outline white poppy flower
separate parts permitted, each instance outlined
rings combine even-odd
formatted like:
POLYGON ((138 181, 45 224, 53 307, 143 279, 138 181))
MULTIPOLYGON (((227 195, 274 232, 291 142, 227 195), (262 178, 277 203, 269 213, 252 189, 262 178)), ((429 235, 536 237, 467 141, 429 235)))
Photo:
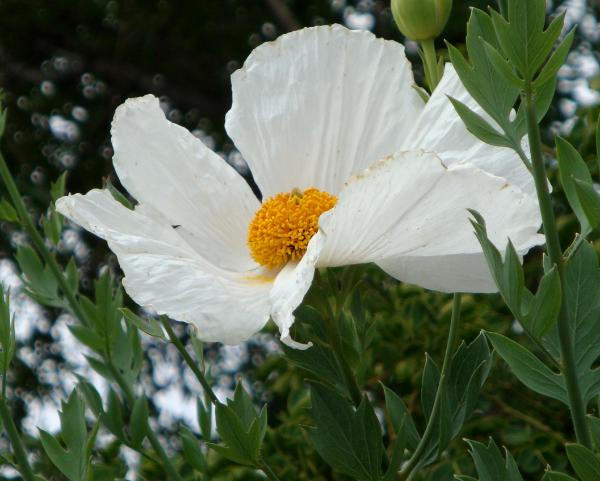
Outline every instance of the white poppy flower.
POLYGON ((226 118, 226 130, 246 160, 263 197, 262 206, 244 179, 230 166, 185 129, 168 121, 153 95, 126 101, 116 112, 111 129, 115 169, 124 187, 139 202, 134 211, 125 208, 103 189, 61 198, 56 205, 61 213, 107 241, 123 268, 125 290, 138 304, 196 326, 201 340, 238 343, 262 328, 270 317, 279 327, 283 342, 301 348, 289 337, 294 313, 312 283, 315 268, 375 262, 396 279, 439 291, 492 292, 496 290, 469 220, 468 208, 477 209, 487 221, 490 239, 503 250, 509 237, 520 254, 543 242, 533 179, 512 150, 485 145, 467 132, 446 96, 452 95, 484 115, 463 87, 451 65, 426 105, 415 91, 411 68, 401 44, 376 38, 373 34, 336 25, 299 30, 256 48, 232 78, 233 104, 226 118))

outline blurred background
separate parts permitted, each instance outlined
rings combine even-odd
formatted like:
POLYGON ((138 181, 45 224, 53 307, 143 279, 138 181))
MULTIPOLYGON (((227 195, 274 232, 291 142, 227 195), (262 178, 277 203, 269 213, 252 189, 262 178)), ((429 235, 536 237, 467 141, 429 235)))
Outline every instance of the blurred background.
MULTIPOLYGON (((340 23, 352 29, 367 29, 382 37, 404 42, 419 83, 422 71, 415 43, 405 42, 394 26, 388 0, 5 0, 0 3, 0 82, 9 114, 2 150, 34 217, 44 214, 50 201, 49 184, 68 170, 67 191, 84 192, 109 180, 119 186, 111 164, 110 122, 115 108, 127 98, 151 93, 159 97, 168 119, 189 129, 250 180, 246 163, 224 133, 223 122, 231 101, 230 74, 241 66, 252 49, 291 30, 314 25, 340 23)), ((38 426, 52 432, 59 428, 58 405, 76 382, 75 372, 94 383, 101 392, 107 390, 101 377, 86 365, 83 349, 67 330, 68 314, 43 308, 25 295, 13 257, 16 246, 29 241, 24 233, 4 221, 0 225, 0 283, 11 289, 19 349, 10 381, 10 394, 16 403, 18 419, 49 479, 62 479, 35 446, 38 426)), ((220 396, 228 396, 239 378, 259 402, 270 402, 275 435, 270 440, 274 462, 286 480, 334 479, 310 447, 303 430, 296 425, 304 419, 303 374, 281 358, 276 337, 265 331, 242 346, 206 345, 206 355, 220 396)), ((373 268, 365 271, 370 313, 377 319, 379 335, 372 348, 368 377, 374 399, 381 396, 377 381, 381 379, 399 392, 419 417, 418 398, 424 351, 438 357, 444 347, 451 299, 394 282, 373 268)), ((569 424, 565 409, 522 388, 498 361, 473 420, 467 426, 467 436, 484 439, 493 435, 513 452, 528 479, 538 479, 547 462, 560 469, 564 463, 559 448, 569 424)), ((582 0, 548 2, 549 14, 567 9, 567 28, 578 27, 576 44, 567 64, 561 69, 557 95, 544 126, 548 143, 554 131, 566 136, 589 157, 594 150, 593 133, 600 102, 598 5, 582 0)), ((195 398, 202 390, 171 347, 144 336, 146 363, 141 375, 145 391, 152 396, 154 420, 167 447, 175 453, 179 442, 172 434, 180 422, 197 432, 195 398)), ((60 254, 77 258, 84 292, 99 274, 108 270, 119 276, 118 265, 104 243, 69 224, 58 247, 60 254)), ((464 337, 471 340, 482 327, 519 334, 510 316, 494 295, 466 299, 464 337)), ((152 467, 103 432, 101 455, 113 476, 132 476, 137 470, 153 480, 152 467)), ((482 0, 455 0, 452 16, 443 37, 458 46, 463 43, 470 6, 484 8, 495 3, 482 0)), ((442 459, 429 478, 444 481, 454 473, 471 473, 465 447, 460 440, 454 444, 455 463, 442 459)), ((214 479, 255 479, 256 474, 241 469, 221 478, 217 469, 214 479)), ((561 217, 562 236, 567 240, 575 227, 572 218, 561 217)), ((15 473, 6 466, 0 468, 0 479, 11 479, 15 473)), ((548 145, 548 163, 553 167, 553 145, 548 145)), ((557 189, 556 207, 561 212, 561 192, 557 189)), ((186 335, 185 326, 181 325, 178 333, 186 335)))

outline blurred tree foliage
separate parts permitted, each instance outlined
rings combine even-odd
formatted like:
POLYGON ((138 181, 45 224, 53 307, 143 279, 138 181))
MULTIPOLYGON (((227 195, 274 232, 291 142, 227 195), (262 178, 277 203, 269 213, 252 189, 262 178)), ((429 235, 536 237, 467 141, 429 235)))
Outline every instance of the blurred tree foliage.
MULTIPOLYGON (((242 64, 252 48, 289 30, 319 24, 344 23, 350 7, 354 13, 372 15, 376 35, 402 41, 394 26, 388 1, 290 0, 6 0, 0 3, 0 84, 5 91, 9 116, 3 149, 33 215, 39 215, 49 203, 49 185, 63 170, 69 170, 68 191, 80 193, 101 185, 103 176, 119 185, 111 166, 110 123, 115 108, 128 97, 152 93, 162 98, 170 119, 196 132, 227 157, 234 149, 224 133, 223 120, 231 100, 229 75, 242 64)), ((373 397, 382 398, 380 380, 401 394, 419 420, 419 381, 426 351, 439 360, 446 339, 452 299, 399 284, 371 267, 363 273, 369 311, 379 325, 365 374, 373 397)), ((566 463, 561 448, 563 432, 570 432, 568 414, 560 404, 544 400, 521 386, 502 363, 497 361, 474 418, 467 424, 465 437, 485 439, 492 434, 513 452, 527 479, 538 479, 546 463, 562 470, 566 463)), ((286 480, 343 480, 342 476, 333 476, 311 447, 304 427, 308 399, 304 374, 279 356, 272 356, 246 375, 263 382, 272 393, 270 419, 273 429, 267 440, 266 451, 277 472, 286 480)), ((482 328, 519 335, 512 327, 512 318, 496 296, 465 297, 461 337, 470 342, 482 328)), ((26 400, 53 392, 53 385, 42 379, 36 368, 17 361, 10 385, 21 399, 19 417, 27 415, 26 400)), ((451 480, 451 473, 472 473, 465 446, 460 440, 454 443, 449 457, 439 463, 428 478, 432 481, 451 480)), ((469 6, 486 7, 487 1, 456 0, 454 11, 444 36, 456 44, 463 42, 469 6)), ((99 265, 106 263, 107 250, 103 243, 87 237, 94 254, 81 265, 84 283, 97 275, 99 265)), ((96 459, 105 461, 107 477, 126 474, 122 458, 118 463, 119 444, 109 442, 96 459)), ((597 111, 574 129, 573 139, 591 156, 595 145, 590 137, 597 111)), ((213 480, 261 479, 242 467, 231 472, 226 461, 215 463, 213 480)), ((49 334, 37 332, 25 343, 61 363, 61 353, 50 350, 53 340, 49 334)), ((18 235, 3 223, 0 244, 0 257, 11 257, 18 235)), ((144 479, 158 479, 153 462, 141 460, 141 471, 144 479)), ((48 479, 62 479, 46 458, 39 457, 48 479)), ((564 237, 570 236, 574 219, 562 219, 564 237)), ((418 56, 413 54, 412 59, 420 81, 418 56)), ((174 453, 179 447, 177 439, 170 439, 174 453)), ((168 438, 170 431, 165 426, 162 433, 168 438)), ((558 191, 557 206, 560 211, 561 197, 558 191)))

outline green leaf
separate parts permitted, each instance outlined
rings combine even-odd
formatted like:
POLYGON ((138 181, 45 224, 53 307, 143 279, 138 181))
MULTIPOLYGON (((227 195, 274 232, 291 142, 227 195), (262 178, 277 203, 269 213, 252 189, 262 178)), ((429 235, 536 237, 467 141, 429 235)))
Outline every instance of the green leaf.
POLYGON ((590 228, 593 229, 600 225, 600 195, 593 186, 593 184, 582 181, 578 179, 574 179, 574 185, 579 202, 590 228))
POLYGON ((337 471, 361 481, 381 481, 382 472, 383 448, 380 425, 368 400, 364 398, 356 410, 340 395, 328 388, 317 384, 311 384, 312 405, 311 414, 317 426, 310 430, 310 435, 317 451, 324 460, 337 471))
POLYGON ((541 339, 556 323, 560 309, 562 297, 560 279, 557 269, 554 265, 542 278, 539 285, 537 293, 530 302, 529 308, 523 319, 523 323, 531 334, 536 339, 541 339))
POLYGON ((460 79, 467 90, 484 111, 494 119, 505 133, 517 144, 516 132, 511 123, 510 118, 511 112, 519 95, 520 89, 508 81, 498 81, 498 75, 486 50, 486 44, 498 50, 499 45, 490 16, 481 10, 473 8, 467 26, 467 36, 466 41, 470 64, 466 60, 461 52, 453 46, 448 45, 448 52, 452 63, 460 79))
POLYGON ((131 447, 136 448, 141 447, 143 441, 147 434, 148 426, 148 421, 149 415, 147 401, 145 397, 138 397, 134 403, 129 424, 130 443, 131 447))
POLYGON ((404 457, 407 440, 407 436, 405 427, 406 423, 407 415, 404 415, 400 421, 399 425, 394 428, 396 432, 396 438, 393 444, 389 465, 383 477, 383 481, 390 481, 394 480, 404 457))
MULTIPOLYGON (((476 441, 466 440, 470 448, 470 453, 474 461, 479 477, 479 481, 523 481, 522 477, 514 460, 510 453, 506 452, 506 459, 505 461, 500 451, 494 441, 491 438, 487 446, 476 441)), ((470 477, 460 477, 460 479, 468 480, 470 477)))
POLYGON ((591 415, 587 415, 588 426, 596 447, 596 449, 600 448, 600 418, 591 415))
POLYGON ((511 83, 521 91, 524 87, 524 81, 515 72, 513 68, 505 58, 492 46, 483 40, 486 52, 491 63, 497 72, 501 74, 505 81, 511 83))
POLYGON ((118 309, 123 315, 126 320, 144 332, 149 335, 163 340, 167 340, 167 338, 160 323, 155 319, 149 318, 144 319, 137 315, 127 308, 118 309))
POLYGON ((600 477, 600 461, 596 455, 590 450, 584 446, 577 444, 567 444, 566 447, 567 455, 572 466, 576 473, 581 479, 581 481, 597 481, 600 477))
POLYGON ((59 439, 40 429, 40 438, 43 448, 54 465, 71 481, 85 481, 90 464, 90 454, 88 448, 88 442, 90 437, 95 438, 95 431, 88 437, 84 413, 84 404, 77 391, 73 390, 67 401, 62 403, 62 410, 59 414, 61 423, 61 437, 64 442, 65 448, 61 445, 59 439))
POLYGON ((510 367, 514 375, 524 384, 534 391, 546 396, 556 399, 568 405, 568 398, 564 381, 562 376, 553 372, 535 356, 524 347, 502 335, 496 333, 486 332, 486 335, 494 347, 495 351, 505 360, 510 367))
POLYGON ((77 324, 75 325, 69 325, 68 327, 70 331, 77 340, 83 344, 87 346, 95 352, 102 353, 105 345, 104 339, 93 330, 81 325, 77 324))
POLYGON ((0 220, 9 222, 14 223, 19 223, 19 218, 17 213, 12 204, 5 199, 0 199, 0 220))
POLYGON ((448 369, 445 398, 447 399, 451 423, 451 439, 457 436, 465 423, 469 418, 476 406, 481 389, 490 372, 492 359, 488 344, 484 334, 480 333, 469 345, 462 342, 452 358, 448 369))
POLYGON ((217 430, 225 446, 208 443, 211 448, 228 459, 239 464, 251 466, 257 466, 259 458, 260 444, 256 442, 255 432, 256 420, 252 422, 250 426, 245 426, 237 413, 232 408, 219 402, 216 407, 216 416, 217 430))
POLYGON ((303 332, 304 336, 303 338, 315 340, 313 346, 306 350, 299 350, 290 348, 283 346, 285 355, 293 364, 309 373, 311 378, 324 382, 343 393, 347 393, 347 389, 345 383, 343 382, 344 376, 340 366, 334 354, 329 346, 317 340, 327 339, 327 336, 324 331, 325 321, 322 316, 317 310, 310 306, 301 306, 296 314, 296 319, 301 323, 300 328, 303 332))
POLYGON ((182 442, 183 454, 185 459, 196 471, 205 472, 208 468, 206 457, 200 446, 199 442, 191 431, 184 426, 180 427, 180 437, 182 442))
POLYGON ((573 341, 576 370, 585 404, 600 393, 600 371, 595 367, 600 355, 600 270, 598 266, 598 257, 592 245, 583 241, 565 262, 563 283, 564 289, 564 299, 573 341))
POLYGON ((449 97, 456 111, 465 125, 467 130, 483 142, 494 146, 505 147, 512 147, 513 145, 506 137, 491 126, 485 119, 458 100, 452 97, 449 97))
MULTIPOLYGON (((0 345, 2 349, 0 360, 0 370, 3 376, 5 376, 14 357, 16 349, 16 343, 14 317, 11 315, 10 306, 10 296, 8 291, 6 292, 0 291, 0 345)), ((6 378, 1 381, 6 383, 6 378)))
POLYGON ((580 222, 582 235, 585 235, 592 229, 579 199, 575 185, 575 180, 579 180, 584 183, 592 185, 592 179, 586 164, 577 150, 568 142, 562 138, 557 136, 556 140, 557 154, 559 166, 560 178, 561 182, 570 205, 580 222))
POLYGON ((561 473, 554 471, 547 471, 542 479, 542 481, 577 481, 576 479, 563 473, 561 473))
POLYGON ((406 406, 400 397, 385 385, 381 384, 384 390, 387 412, 395 432, 396 436, 400 436, 401 432, 404 431, 406 439, 406 446, 411 450, 416 449, 420 439, 420 437, 411 415, 406 406))
POLYGON ((106 410, 102 418, 103 423, 119 440, 124 441, 126 440, 124 429, 125 424, 123 418, 123 410, 120 398, 119 397, 114 389, 110 388, 108 396, 108 401, 106 410))
POLYGON ((544 32, 545 14, 545 0, 530 0, 526 1, 510 0, 508 4, 508 21, 497 12, 491 11, 492 22, 500 45, 503 52, 510 62, 516 66, 522 77, 526 80, 532 80, 550 53, 561 32, 565 15, 557 16, 544 32))
POLYGON ((545 274, 541 281, 535 296, 525 287, 523 270, 520 263, 520 258, 510 241, 507 247, 503 261, 498 250, 488 238, 484 219, 476 211, 470 211, 474 218, 471 222, 474 228, 476 236, 481 244, 489 268, 496 285, 507 305, 529 335, 539 342, 556 322, 561 302, 561 288, 560 281, 555 270, 551 268, 545 274))
POLYGON ((540 73, 537 77, 533 85, 536 88, 555 78, 559 69, 565 62, 573 41, 575 32, 575 28, 573 28, 558 46, 542 69, 540 73))
POLYGON ((57 200, 65 195, 65 188, 68 171, 65 171, 59 176, 57 180, 51 183, 50 188, 50 192, 53 203, 57 201, 57 200))
POLYGON ((210 402, 205 406, 199 398, 197 400, 197 413, 198 421, 202 435, 205 441, 210 441, 212 434, 212 405, 210 402))
POLYGON ((600 114, 599 116, 596 120, 596 133, 595 137, 596 141, 596 159, 598 167, 598 175, 600 175, 600 114))
POLYGON ((440 369, 432 358, 426 353, 426 358, 422 376, 421 397, 421 403, 425 417, 429 420, 432 413, 436 395, 440 382, 440 369))

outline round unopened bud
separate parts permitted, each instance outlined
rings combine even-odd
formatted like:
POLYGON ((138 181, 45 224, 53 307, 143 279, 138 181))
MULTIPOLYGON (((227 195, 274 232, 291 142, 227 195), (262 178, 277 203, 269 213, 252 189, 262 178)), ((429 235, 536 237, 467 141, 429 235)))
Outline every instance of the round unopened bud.
POLYGON ((393 17, 400 31, 408 38, 415 41, 422 41, 434 39, 443 31, 449 18, 452 7, 452 0, 392 0, 391 2, 393 17))

